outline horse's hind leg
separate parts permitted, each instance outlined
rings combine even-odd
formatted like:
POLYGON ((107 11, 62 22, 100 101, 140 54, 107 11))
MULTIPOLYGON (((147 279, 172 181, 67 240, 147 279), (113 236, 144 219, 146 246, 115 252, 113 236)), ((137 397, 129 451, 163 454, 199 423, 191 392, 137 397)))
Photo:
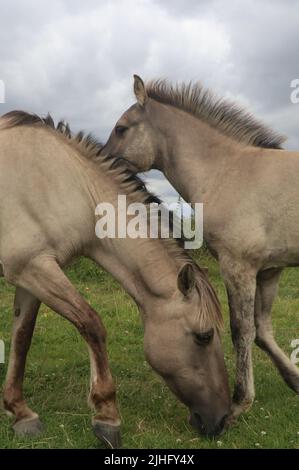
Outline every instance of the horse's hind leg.
POLYGON ((28 292, 21 288, 17 287, 15 295, 13 329, 7 376, 4 388, 3 398, 4 402, 4 409, 15 417, 15 423, 13 427, 16 433, 20 435, 34 435, 40 432, 42 427, 37 414, 35 413, 27 406, 23 396, 23 381, 27 354, 30 346, 40 302, 28 292))
POLYGON ((11 274, 13 282, 31 292, 44 303, 70 321, 78 330, 87 343, 90 354, 91 370, 91 387, 89 401, 95 409, 95 414, 93 421, 94 433, 112 447, 120 447, 120 420, 116 402, 116 391, 109 367, 106 346, 106 332, 103 324, 99 316, 76 290, 52 257, 42 256, 33 260, 22 270, 21 274, 11 274))
POLYGON ((291 361, 285 353, 279 347, 274 338, 271 317, 271 313, 272 305, 278 289, 278 281, 282 270, 274 269, 260 273, 257 277, 257 288, 255 308, 256 340, 255 340, 257 345, 267 352, 287 384, 297 393, 299 393, 299 370, 291 361))

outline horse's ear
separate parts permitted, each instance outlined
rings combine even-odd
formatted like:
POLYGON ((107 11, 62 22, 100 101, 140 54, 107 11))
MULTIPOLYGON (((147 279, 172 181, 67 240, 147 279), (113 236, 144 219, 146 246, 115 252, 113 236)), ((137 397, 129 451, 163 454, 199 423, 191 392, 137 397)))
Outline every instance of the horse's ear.
POLYGON ((181 291, 183 295, 187 296, 193 289, 195 285, 195 278, 194 271, 191 264, 187 263, 181 269, 178 275, 178 279, 177 281, 179 290, 181 291))
POLYGON ((145 106, 148 97, 145 86, 143 81, 138 75, 134 75, 134 92, 138 102, 142 107, 145 106))

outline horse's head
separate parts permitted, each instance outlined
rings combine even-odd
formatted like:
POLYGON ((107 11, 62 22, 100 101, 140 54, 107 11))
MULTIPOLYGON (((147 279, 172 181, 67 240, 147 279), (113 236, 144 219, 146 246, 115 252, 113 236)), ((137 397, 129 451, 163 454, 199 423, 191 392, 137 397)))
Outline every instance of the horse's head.
POLYGON ((224 360, 219 332, 222 320, 218 300, 206 276, 195 264, 187 263, 179 271, 177 289, 171 300, 155 302, 146 307, 150 309, 150 314, 145 314, 145 352, 147 360, 153 368, 165 381, 174 394, 190 409, 192 425, 203 434, 211 436, 220 433, 223 428, 230 409, 230 396, 227 373, 224 360))
POLYGON ((134 90, 137 101, 137 103, 132 106, 120 117, 111 133, 106 144, 101 151, 106 154, 110 154, 119 156, 127 161, 132 170, 136 172, 141 171, 146 171, 156 167, 158 157, 162 150, 162 148, 165 144, 165 139, 159 133, 158 125, 159 121, 159 108, 161 105, 148 97, 145 86, 141 78, 135 75, 134 78, 134 90))

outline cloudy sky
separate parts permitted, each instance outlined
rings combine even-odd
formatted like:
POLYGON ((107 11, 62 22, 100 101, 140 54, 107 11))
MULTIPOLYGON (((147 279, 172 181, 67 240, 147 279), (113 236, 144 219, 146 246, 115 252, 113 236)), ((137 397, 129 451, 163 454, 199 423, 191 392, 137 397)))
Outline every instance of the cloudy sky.
MULTIPOLYGON (((0 0, 0 80, 4 80, 6 88, 6 103, 0 105, 0 114, 16 108, 44 114, 50 111, 56 119, 66 118, 74 130, 82 129, 93 132, 104 142, 117 118, 134 100, 132 89, 132 74, 137 73, 146 79, 166 77, 174 81, 199 80, 222 96, 227 96, 243 104, 272 127, 288 136, 288 149, 299 149, 299 106, 290 102, 290 82, 299 76, 298 50, 299 46, 299 1, 295 0, 89 0, 75 0, 0 0)), ((154 171, 149 178, 152 190, 169 200, 175 198, 175 194, 158 173, 154 171)))

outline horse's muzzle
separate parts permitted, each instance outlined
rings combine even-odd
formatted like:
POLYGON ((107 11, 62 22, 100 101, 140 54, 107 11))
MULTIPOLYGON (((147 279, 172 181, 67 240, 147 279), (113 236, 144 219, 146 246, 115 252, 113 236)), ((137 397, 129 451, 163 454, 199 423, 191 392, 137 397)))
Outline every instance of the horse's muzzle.
POLYGON ((226 427, 226 423, 228 416, 226 413, 221 419, 216 422, 211 420, 203 420, 201 416, 196 412, 192 411, 190 416, 189 423, 201 434, 207 437, 214 437, 222 433, 226 427))

